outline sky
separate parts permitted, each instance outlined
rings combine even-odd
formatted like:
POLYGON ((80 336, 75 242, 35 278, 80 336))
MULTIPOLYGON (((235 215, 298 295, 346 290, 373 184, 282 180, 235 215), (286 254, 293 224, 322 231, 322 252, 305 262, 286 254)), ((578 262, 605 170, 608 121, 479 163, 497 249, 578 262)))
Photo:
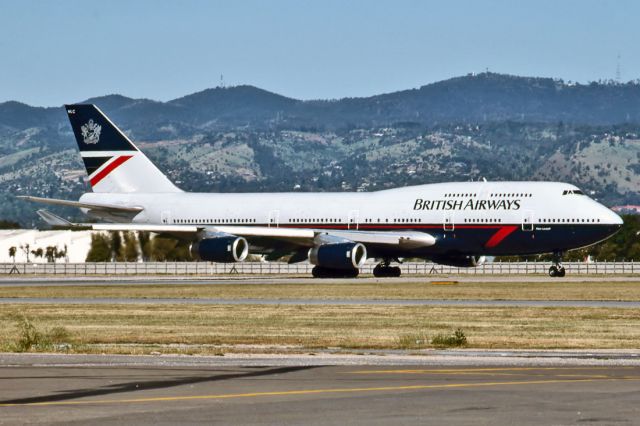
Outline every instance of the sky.
POLYGON ((0 101, 15 100, 38 106, 54 106, 112 93, 164 101, 219 85, 222 74, 225 85, 249 84, 297 99, 328 99, 373 95, 411 88, 470 73, 486 71, 529 76, 551 77, 584 83, 601 79, 615 79, 619 62, 621 81, 640 79, 640 1, 543 0, 448 1, 272 0, 234 1, 92 0, 30 1, 0 0, 0 101))

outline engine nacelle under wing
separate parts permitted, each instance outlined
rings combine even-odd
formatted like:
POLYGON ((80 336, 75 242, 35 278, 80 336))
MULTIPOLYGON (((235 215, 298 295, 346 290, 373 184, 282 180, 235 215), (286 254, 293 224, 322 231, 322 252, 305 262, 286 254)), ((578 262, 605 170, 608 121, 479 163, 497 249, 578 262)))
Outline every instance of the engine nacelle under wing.
POLYGON ((341 243, 323 244, 310 249, 309 254, 309 259, 312 264, 326 268, 333 269, 339 269, 348 270, 360 268, 365 262, 367 258, 367 252, 365 247, 362 243, 346 242, 341 243))
POLYGON ((233 235, 224 234, 217 236, 204 238, 192 244, 190 249, 192 255, 195 259, 216 262, 241 262, 245 260, 248 255, 249 249, 249 245, 247 241, 244 237, 240 237, 233 235))

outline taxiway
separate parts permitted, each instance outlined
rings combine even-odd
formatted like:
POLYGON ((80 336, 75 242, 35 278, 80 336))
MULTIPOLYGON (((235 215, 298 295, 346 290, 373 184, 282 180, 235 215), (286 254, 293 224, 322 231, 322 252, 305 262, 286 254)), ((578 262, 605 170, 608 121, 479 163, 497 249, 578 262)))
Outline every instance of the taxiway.
POLYGON ((640 366, 626 366, 606 360, 605 365, 556 361, 540 365, 514 364, 486 365, 467 358, 467 365, 435 365, 426 357, 413 357, 413 361, 402 363, 405 358, 377 357, 383 362, 372 362, 370 356, 366 365, 353 365, 346 356, 342 362, 310 357, 254 357, 248 360, 207 357, 140 357, 33 355, 2 355, 0 359, 0 377, 3 385, 0 391, 0 423, 101 424, 378 424, 568 424, 587 422, 593 424, 633 424, 640 414, 640 366))

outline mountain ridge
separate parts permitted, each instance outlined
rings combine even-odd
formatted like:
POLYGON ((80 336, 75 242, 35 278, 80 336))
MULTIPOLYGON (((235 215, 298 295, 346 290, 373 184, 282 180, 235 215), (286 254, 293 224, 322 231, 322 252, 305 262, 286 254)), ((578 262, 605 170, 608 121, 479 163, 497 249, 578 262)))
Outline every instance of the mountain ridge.
MULTIPOLYGON (((506 121, 552 123, 561 121, 574 124, 607 125, 627 123, 640 123, 640 84, 633 82, 626 83, 596 82, 585 84, 574 84, 551 78, 517 76, 492 73, 482 73, 456 77, 415 88, 365 97, 349 97, 331 100, 299 100, 250 85, 210 88, 164 102, 115 94, 94 97, 83 101, 96 104, 117 121, 144 137, 152 140, 157 137, 150 127, 180 122, 196 128, 214 129, 230 129, 247 126, 262 129, 341 129, 353 127, 375 127, 410 122, 423 126, 463 123, 480 123, 506 121)), ((36 107, 15 101, 0 102, 0 126, 11 129, 20 130, 36 126, 60 125, 65 119, 59 107, 36 107)))
MULTIPOLYGON (((576 85, 553 79, 487 74, 459 77, 411 89, 368 97, 331 100, 297 100, 248 85, 207 89, 166 102, 113 94, 87 99, 100 107, 175 183, 185 190, 206 192, 287 191, 368 191, 394 187, 446 181, 491 180, 546 180, 572 182, 607 205, 640 204, 640 84, 599 83, 576 85)), ((0 218, 18 221, 24 225, 35 226, 39 223, 35 206, 16 198, 18 194, 75 200, 90 189, 64 107, 34 107, 14 101, 0 105, 0 218)), ((84 220, 75 209, 53 208, 53 212, 71 220, 84 220)))

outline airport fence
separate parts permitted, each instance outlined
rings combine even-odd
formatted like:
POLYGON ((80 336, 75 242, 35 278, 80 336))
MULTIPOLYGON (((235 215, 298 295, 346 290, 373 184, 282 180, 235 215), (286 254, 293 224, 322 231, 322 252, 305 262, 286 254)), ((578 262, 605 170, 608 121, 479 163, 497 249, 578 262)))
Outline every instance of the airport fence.
MULTIPOLYGON (((284 274, 289 275, 309 275, 314 265, 307 263, 288 264, 281 262, 253 262, 231 263, 191 262, 109 262, 107 263, 0 263, 0 275, 22 274, 29 275, 76 275, 80 276, 93 275, 252 275, 284 274)), ((550 262, 491 262, 475 268, 463 268, 440 265, 427 262, 410 262, 400 265, 404 275, 425 275, 436 274, 459 275, 489 274, 502 275, 535 274, 547 274, 550 262)), ((640 262, 567 262, 563 264, 568 274, 640 274, 640 262)), ((361 268, 361 273, 370 275, 375 264, 371 263, 361 268)))

